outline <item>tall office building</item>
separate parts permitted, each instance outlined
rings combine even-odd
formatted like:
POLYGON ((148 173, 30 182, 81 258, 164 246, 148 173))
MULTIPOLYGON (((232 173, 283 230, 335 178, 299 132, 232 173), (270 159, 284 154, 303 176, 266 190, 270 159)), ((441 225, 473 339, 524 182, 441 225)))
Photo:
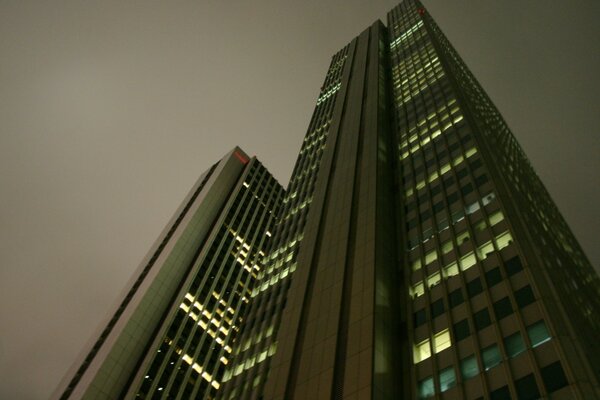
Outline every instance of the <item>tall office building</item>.
POLYGON ((260 164, 237 148, 215 165, 199 181, 149 255, 112 318, 58 392, 60 398, 271 399, 586 399, 600 398, 600 345, 595 337, 600 330, 600 281, 500 114, 422 5, 417 0, 405 0, 388 14, 387 27, 377 21, 333 56, 285 195, 260 164))
POLYGON ((256 158, 249 158, 240 148, 235 148, 202 175, 187 196, 138 269, 112 313, 56 391, 53 398, 63 399, 178 398, 213 398, 217 390, 226 365, 230 362, 233 343, 242 325, 254 282, 261 269, 261 260, 272 232, 284 190, 256 158))
POLYGON ((420 2, 405 0, 388 14, 387 28, 377 21, 333 56, 290 182, 268 256, 252 296, 251 307, 217 397, 228 399, 381 399, 413 398, 474 399, 600 399, 600 345, 595 337, 600 331, 600 280, 497 110, 420 2))

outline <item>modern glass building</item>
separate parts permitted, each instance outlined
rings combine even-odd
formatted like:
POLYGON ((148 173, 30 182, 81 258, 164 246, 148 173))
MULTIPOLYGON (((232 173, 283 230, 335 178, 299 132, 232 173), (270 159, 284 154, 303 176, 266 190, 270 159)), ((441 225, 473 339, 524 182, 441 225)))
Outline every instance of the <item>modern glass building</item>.
POLYGON ((405 0, 387 14, 387 26, 377 20, 333 56, 323 84, 286 193, 256 160, 236 149, 209 170, 196 185, 140 269, 114 316, 59 390, 57 398, 115 398, 300 400, 305 399, 600 399, 600 317, 600 280, 504 120, 422 4, 416 0, 405 0))
POLYGON ((242 325, 254 282, 262 269, 261 260, 272 232, 284 190, 257 159, 248 157, 241 149, 236 147, 201 176, 141 264, 115 308, 93 342, 84 351, 53 396, 58 399, 184 398, 213 398, 218 388, 226 365, 230 362, 233 343, 242 325))
POLYGON ((388 13, 387 27, 377 21, 333 56, 284 201, 283 213, 253 297, 248 317, 218 396, 225 399, 395 399, 399 398, 488 399, 600 399, 600 348, 596 339, 600 328, 600 280, 496 108, 420 2, 406 0, 388 13))

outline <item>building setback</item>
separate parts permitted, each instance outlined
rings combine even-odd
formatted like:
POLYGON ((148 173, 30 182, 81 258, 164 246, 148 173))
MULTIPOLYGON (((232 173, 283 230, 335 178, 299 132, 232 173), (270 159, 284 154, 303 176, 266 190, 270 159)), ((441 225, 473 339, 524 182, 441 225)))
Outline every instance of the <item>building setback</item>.
POLYGON ((387 28, 377 21, 333 56, 285 197, 282 218, 275 231, 271 249, 254 292, 248 318, 227 369, 219 399, 339 399, 455 398, 475 399, 600 398, 600 347, 595 337, 600 330, 600 321, 594 312, 600 309, 600 280, 498 111, 420 2, 406 0, 389 12, 387 28))
POLYGON ((226 364, 230 361, 233 343, 242 323, 255 279, 261 268, 260 260, 264 254, 284 190, 257 159, 248 157, 241 149, 235 148, 202 175, 159 237, 131 280, 114 311, 56 391, 53 398, 62 399, 179 398, 212 398, 216 393, 226 364))
POLYGON ((235 148, 201 178, 144 262, 114 316, 57 392, 57 398, 115 399, 119 398, 300 400, 305 399, 600 399, 600 318, 600 280, 504 120, 422 4, 416 0, 405 0, 387 14, 387 27, 377 20, 333 56, 285 194, 259 162, 235 148))

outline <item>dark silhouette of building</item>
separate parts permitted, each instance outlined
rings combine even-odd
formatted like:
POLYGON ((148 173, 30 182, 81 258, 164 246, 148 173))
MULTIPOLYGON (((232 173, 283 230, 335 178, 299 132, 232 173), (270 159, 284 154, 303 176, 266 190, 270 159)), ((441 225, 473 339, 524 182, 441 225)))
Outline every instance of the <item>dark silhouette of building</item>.
POLYGON ((226 163, 232 171, 227 181, 217 177, 211 188, 220 187, 221 198, 212 201, 213 217, 176 278, 168 281, 175 287, 154 301, 151 285, 125 305, 125 313, 117 313, 63 393, 89 398, 158 398, 287 399, 589 399, 600 398, 600 320, 595 314, 600 308, 600 280, 496 108, 420 2, 406 0, 388 13, 387 27, 378 20, 333 56, 285 195, 259 164, 236 149, 210 171, 226 163), (139 316, 152 316, 149 326, 125 349, 116 345, 139 316))

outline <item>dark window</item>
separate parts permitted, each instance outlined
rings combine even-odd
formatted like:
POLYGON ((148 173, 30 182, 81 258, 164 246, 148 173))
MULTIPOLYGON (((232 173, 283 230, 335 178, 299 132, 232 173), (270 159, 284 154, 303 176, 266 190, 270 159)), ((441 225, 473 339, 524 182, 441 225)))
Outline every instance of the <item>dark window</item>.
POLYGON ((500 388, 495 390, 490 393, 490 400, 504 400, 511 399, 510 391, 509 390, 508 386, 504 386, 500 388))
POLYGON ((433 209, 434 213, 437 213, 443 210, 444 208, 444 203, 440 201, 441 202, 437 202, 439 203, 434 204, 433 209))
POLYGON ((551 338, 547 328, 543 320, 541 320, 527 327, 527 332, 533 348, 547 341, 551 338))
POLYGON ((545 367, 541 368, 541 374, 545 385, 548 392, 551 393, 568 385, 568 382, 561 365, 559 361, 556 362, 545 367))
POLYGON ((470 298, 482 292, 482 286, 480 278, 477 278, 467 283, 467 292, 470 298))
POLYGON ((459 180, 467 176, 468 175, 468 171, 465 167, 457 172, 457 177, 459 180))
POLYGON ((487 272, 486 272, 485 276, 488 287, 491 287, 501 282, 502 278, 501 272, 499 267, 497 267, 493 269, 487 272))
POLYGON ((474 313, 473 317, 475 324, 476 330, 480 330, 490 325, 491 321, 489 313, 486 308, 484 309, 479 311, 475 313, 474 313))
POLYGON ((448 298, 449 296, 449 303, 451 308, 463 303, 464 302, 464 298, 461 289, 459 288, 449 293, 448 298))
POLYGON ((425 323, 426 321, 426 312, 424 308, 414 313, 414 323, 415 327, 417 327, 425 323))
POLYGON ((522 264, 518 256, 516 256, 505 262, 505 266, 507 275, 511 276, 521 271, 523 268, 522 264))
POLYGON ((456 342, 462 340, 470 335, 470 330, 469 325, 467 319, 458 322, 453 325, 453 329, 456 342))
POLYGON ((530 374, 526 376, 515 381, 515 385, 518 397, 519 400, 531 400, 538 399, 540 396, 538 388, 536 384, 534 375, 530 374))
POLYGON ((442 185, 438 184, 432 188, 430 192, 431 192, 431 196, 433 196, 441 192, 441 186, 442 185))
POLYGON ((504 338, 504 342, 506 350, 507 356, 510 358, 514 357, 525 351, 526 347, 524 342, 519 332, 504 338))
POLYGON ((494 309, 497 321, 498 320, 500 320, 505 317, 513 313, 513 311, 512 306, 508 297, 506 297, 494 303, 494 309))
POLYGON ((439 299, 431 304, 431 317, 432 319, 444 313, 445 310, 444 307, 443 299, 439 299))
POLYGON ((482 186, 482 185, 488 181, 488 177, 485 174, 475 178, 475 185, 478 187, 482 186))
POLYGON ((458 199, 458 192, 455 192, 447 196, 447 201, 449 205, 450 205, 457 201, 458 199))
POLYGON ((472 192, 473 191, 473 187, 471 183, 468 184, 461 188, 461 193, 465 196, 472 192))
POLYGON ((472 170, 476 170, 478 168, 482 166, 482 162, 480 158, 477 158, 475 161, 469 162, 470 167, 472 170))
POLYGON ((535 298, 531 288, 529 285, 526 286, 514 292, 515 299, 519 307, 522 308, 534 302, 535 298))

